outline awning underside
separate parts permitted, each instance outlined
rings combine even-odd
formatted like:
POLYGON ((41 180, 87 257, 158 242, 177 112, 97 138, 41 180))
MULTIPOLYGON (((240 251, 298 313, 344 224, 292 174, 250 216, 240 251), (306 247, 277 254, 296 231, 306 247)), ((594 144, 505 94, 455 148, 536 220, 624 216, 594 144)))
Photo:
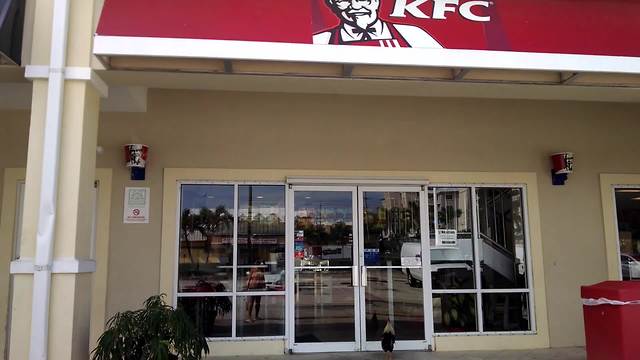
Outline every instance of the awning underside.
POLYGON ((118 56, 104 59, 109 68, 114 70, 153 71, 188 73, 251 75, 266 75, 331 78, 402 80, 427 81, 441 81, 465 83, 495 83, 582 86, 640 87, 640 75, 628 74, 566 72, 548 71, 520 70, 474 69, 435 67, 401 66, 357 64, 326 64, 312 63, 219 59, 197 59, 118 56))

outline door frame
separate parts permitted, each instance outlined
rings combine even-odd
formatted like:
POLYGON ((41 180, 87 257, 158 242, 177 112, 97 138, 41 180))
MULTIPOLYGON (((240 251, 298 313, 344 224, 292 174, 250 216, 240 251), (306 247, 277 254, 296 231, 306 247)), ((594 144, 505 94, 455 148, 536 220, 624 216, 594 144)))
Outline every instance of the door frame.
POLYGON ((305 353, 358 351, 378 351, 382 349, 379 341, 366 342, 366 324, 364 320, 365 306, 364 287, 360 286, 364 261, 362 234, 363 216, 363 193, 368 191, 409 192, 415 192, 419 193, 420 209, 420 214, 423 287, 422 286, 425 340, 397 341, 395 348, 399 350, 433 350, 434 335, 431 285, 428 194, 428 182, 424 181, 407 183, 401 180, 384 182, 378 181, 373 182, 352 180, 344 183, 337 183, 331 180, 327 181, 305 179, 299 183, 288 183, 286 190, 286 271, 287 284, 286 288, 287 298, 285 311, 288 318, 286 330, 288 352, 305 353), (357 246, 352 247, 354 261, 352 265, 352 277, 358 284, 354 289, 354 309, 355 343, 345 342, 295 344, 295 308, 294 227, 295 210, 294 205, 294 195, 295 191, 339 191, 352 192, 353 226, 354 242, 357 238, 357 246))
MULTIPOLYGON (((288 296, 286 313, 288 317, 288 347, 290 352, 303 353, 335 352, 358 351, 360 347, 359 331, 360 327, 359 304, 358 299, 359 293, 357 285, 353 287, 354 305, 354 342, 340 342, 295 344, 295 271, 294 250, 295 212, 294 193, 301 191, 332 192, 340 192, 351 193, 352 199, 352 206, 353 238, 356 242, 358 231, 358 205, 357 201, 358 190, 356 185, 293 185, 289 184, 286 190, 286 240, 287 272, 286 276, 287 282, 286 292, 288 296)), ((358 268, 358 250, 357 246, 352 246, 352 256, 353 262, 351 267, 352 279, 354 279, 358 268)), ((333 267, 337 269, 345 269, 348 267, 333 267)))
POLYGON ((600 174, 600 181, 603 216, 607 262, 608 280, 622 280, 620 253, 620 247, 618 227, 615 193, 617 189, 634 188, 640 188, 640 174, 600 174))
MULTIPOLYGON (((414 192, 419 194, 420 214, 420 225, 422 273, 423 314, 424 318, 423 322, 425 338, 424 340, 414 340, 396 341, 395 350, 428 350, 433 348, 433 315, 430 266, 430 251, 428 199, 427 195, 428 187, 426 184, 421 186, 409 185, 368 185, 358 186, 358 231, 359 262, 364 269, 364 216, 364 192, 414 192)), ((360 321, 361 351, 382 351, 380 341, 366 341, 366 321, 360 321)), ((359 298, 360 304, 360 319, 366 319, 366 301, 365 294, 366 290, 364 286, 359 286, 360 294, 359 298)), ((403 268, 400 266, 392 268, 403 268)), ((365 281, 361 277, 361 282, 365 281)), ((380 268, 388 268, 384 266, 380 268)))

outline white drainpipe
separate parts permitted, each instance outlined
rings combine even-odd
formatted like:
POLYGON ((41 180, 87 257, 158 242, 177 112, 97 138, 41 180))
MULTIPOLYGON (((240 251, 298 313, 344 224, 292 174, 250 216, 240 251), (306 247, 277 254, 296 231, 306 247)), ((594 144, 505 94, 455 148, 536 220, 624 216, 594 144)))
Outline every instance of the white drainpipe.
POLYGON ((56 216, 60 151, 60 145, 63 101, 64 95, 64 69, 66 62, 67 40, 69 17, 70 0, 54 0, 53 11, 49 73, 44 134, 40 196, 34 268, 32 310, 30 345, 30 360, 47 360, 48 353, 49 310, 56 216))

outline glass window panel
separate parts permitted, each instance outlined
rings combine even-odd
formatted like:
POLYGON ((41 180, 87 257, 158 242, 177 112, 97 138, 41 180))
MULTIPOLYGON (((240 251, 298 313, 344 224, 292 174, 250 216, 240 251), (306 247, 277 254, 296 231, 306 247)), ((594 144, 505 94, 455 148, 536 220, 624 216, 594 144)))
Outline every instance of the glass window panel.
POLYGON ((367 269, 367 284, 365 291, 366 337, 368 341, 377 341, 381 339, 384 328, 388 319, 392 324, 396 334, 396 340, 425 340, 424 325, 424 312, 422 288, 413 287, 407 280, 405 270, 397 268, 389 268, 387 269, 367 269))
POLYGON ((284 336, 285 328, 285 296, 264 296, 251 295, 247 296, 237 296, 236 337, 242 337, 284 336))
POLYGON ((640 280, 640 188, 636 189, 627 188, 629 189, 616 189, 615 193, 617 222, 618 226, 618 235, 620 250, 622 280, 640 280))
POLYGON ((198 329, 204 336, 209 338, 222 337, 232 337, 232 302, 231 297, 223 296, 219 297, 178 297, 178 306, 182 308, 189 316, 198 329))
POLYGON ((431 227, 430 236, 432 285, 433 289, 471 289, 475 287, 473 229, 471 197, 471 188, 429 188, 429 214, 431 227))
POLYGON ((482 288, 487 289, 520 289, 527 288, 527 279, 525 233, 522 190, 518 188, 478 188, 477 192, 479 223, 479 250, 482 267, 482 288))
POLYGON ((433 307, 434 329, 436 333, 449 333, 472 332, 478 331, 477 325, 476 306, 476 294, 433 294, 433 307))
POLYGON ((294 240, 295 266, 351 266, 353 262, 353 203, 352 192, 308 191, 310 192, 295 192, 294 200, 295 224, 294 240))
POLYGON ((178 292, 217 292, 232 291, 233 267, 233 239, 234 185, 183 185, 181 189, 181 208, 179 246, 179 269, 178 292))
POLYGON ((354 289, 352 285, 352 269, 323 269, 322 271, 310 270, 296 270, 295 275, 295 342, 299 343, 338 342, 355 342, 354 307, 354 289))
POLYGON ((237 291, 284 291, 285 281, 285 186, 269 186, 241 185, 238 190, 239 194, 238 215, 238 278, 237 291))
POLYGON ((482 301, 484 331, 527 331, 531 329, 530 324, 528 293, 522 293, 509 294, 501 293, 494 293, 492 294, 483 294, 482 301))
POLYGON ((419 194, 415 192, 363 192, 364 259, 366 266, 396 266, 421 265, 420 236, 420 211, 419 194))

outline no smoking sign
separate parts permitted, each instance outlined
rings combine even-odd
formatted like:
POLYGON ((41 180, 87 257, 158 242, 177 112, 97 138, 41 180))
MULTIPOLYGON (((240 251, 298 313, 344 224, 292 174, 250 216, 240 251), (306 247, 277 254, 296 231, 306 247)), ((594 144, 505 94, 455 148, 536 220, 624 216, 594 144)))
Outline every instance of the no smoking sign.
POLYGON ((150 189, 146 187, 125 187, 124 212, 124 223, 149 223, 149 201, 150 189))

